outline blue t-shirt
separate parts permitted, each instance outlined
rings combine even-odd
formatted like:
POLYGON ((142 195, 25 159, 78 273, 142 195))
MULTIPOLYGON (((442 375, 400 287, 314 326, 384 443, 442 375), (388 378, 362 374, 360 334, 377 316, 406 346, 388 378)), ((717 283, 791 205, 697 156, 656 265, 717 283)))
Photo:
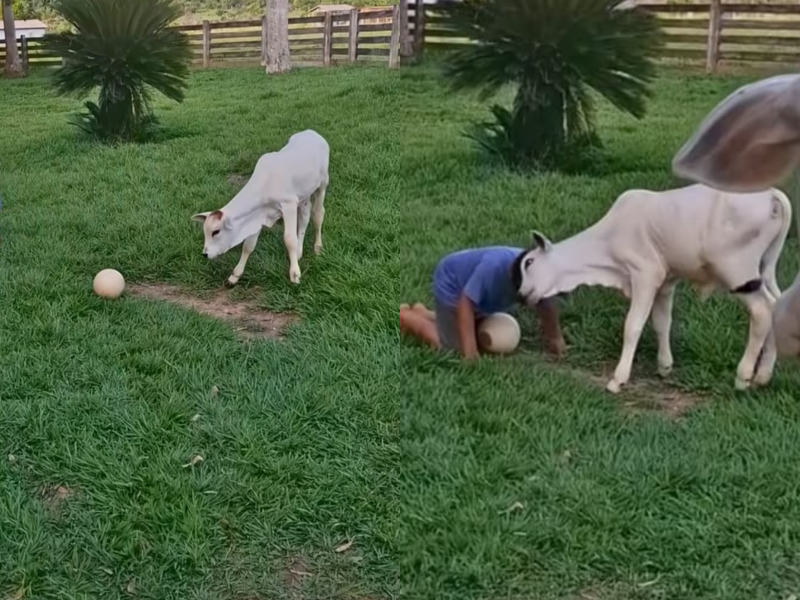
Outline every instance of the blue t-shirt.
POLYGON ((463 293, 468 297, 479 314, 484 316, 497 312, 505 312, 515 304, 517 292, 513 284, 511 272, 513 262, 523 250, 522 248, 496 246, 463 250, 448 255, 441 260, 435 270, 433 280, 433 291, 438 305, 454 309, 463 293))

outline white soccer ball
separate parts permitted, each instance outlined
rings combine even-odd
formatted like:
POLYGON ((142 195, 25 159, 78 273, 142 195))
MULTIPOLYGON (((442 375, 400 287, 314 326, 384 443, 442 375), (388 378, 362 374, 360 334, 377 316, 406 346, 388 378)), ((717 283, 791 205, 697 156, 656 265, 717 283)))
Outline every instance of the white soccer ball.
POLYGON ((509 354, 515 351, 519 344, 521 337, 521 329, 516 319, 508 313, 494 313, 481 321, 478 327, 478 343, 481 349, 487 352, 495 354, 509 354))
POLYGON ((115 299, 120 297, 125 288, 125 280, 121 273, 113 269, 105 269, 96 274, 93 284, 94 292, 99 296, 108 299, 115 299))

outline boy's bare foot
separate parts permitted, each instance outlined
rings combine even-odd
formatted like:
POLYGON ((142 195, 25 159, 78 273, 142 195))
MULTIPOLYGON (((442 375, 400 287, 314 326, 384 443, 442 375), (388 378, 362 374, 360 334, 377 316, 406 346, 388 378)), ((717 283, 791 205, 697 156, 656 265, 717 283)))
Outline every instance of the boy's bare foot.
POLYGON ((402 303, 399 308, 401 312, 412 309, 411 308, 411 306, 407 303, 402 303))
POLYGON ((435 316, 435 312, 429 309, 422 303, 415 303, 412 308, 414 312, 430 320, 434 321, 436 317, 435 316))

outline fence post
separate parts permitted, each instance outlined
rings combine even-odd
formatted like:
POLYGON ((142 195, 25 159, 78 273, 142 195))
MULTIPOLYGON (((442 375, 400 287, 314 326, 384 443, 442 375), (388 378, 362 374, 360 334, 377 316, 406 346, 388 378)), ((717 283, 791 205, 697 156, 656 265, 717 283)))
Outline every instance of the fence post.
POLYGON ((707 46, 706 72, 710 73, 716 73, 718 65, 722 24, 722 12, 721 0, 711 0, 709 12, 709 24, 707 46))
POLYGON ((408 0, 399 0, 400 22, 401 39, 400 40, 400 57, 408 57, 412 55, 411 38, 409 33, 408 0))
POLYGON ((348 55, 349 62, 356 62, 358 54, 358 43, 359 21, 359 8, 353 8, 350 12, 349 32, 348 55))
POLYGON ((267 47, 268 32, 267 27, 267 17, 265 14, 262 18, 261 43, 261 66, 266 67, 267 47))
POLYGON ((389 56, 389 69, 396 69, 399 65, 400 33, 400 9, 398 4, 393 5, 392 18, 392 25, 390 41, 389 56))
POLYGON ((414 54, 417 61, 422 60, 424 52, 425 38, 425 5, 424 0, 416 0, 415 5, 414 39, 414 54))
POLYGON ((333 17, 332 12, 327 11, 324 16, 323 48, 323 66, 331 66, 333 39, 333 17))
POLYGON ((211 28, 209 20, 204 20, 202 24, 203 28, 203 64, 204 68, 210 67, 211 61, 211 28))
POLYGON ((29 60, 28 41, 26 36, 22 35, 20 38, 21 52, 20 50, 22 65, 24 70, 27 74, 29 71, 29 60))

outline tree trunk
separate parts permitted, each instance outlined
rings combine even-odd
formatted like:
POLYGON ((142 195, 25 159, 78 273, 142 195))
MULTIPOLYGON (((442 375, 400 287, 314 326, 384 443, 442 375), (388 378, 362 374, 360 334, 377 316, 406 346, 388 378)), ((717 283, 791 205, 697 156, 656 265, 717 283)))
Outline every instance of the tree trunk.
POLYGON ((4 77, 9 78, 24 77, 25 73, 23 67, 18 51, 16 41, 16 33, 15 24, 12 7, 12 0, 2 0, 3 6, 3 20, 6 48, 6 56, 4 70, 4 77))
MULTIPOLYGON (((399 0, 400 12, 400 49, 399 53, 401 57, 409 57, 413 54, 412 43, 412 39, 409 30, 408 5, 408 0, 399 0)), ((423 0, 419 0, 419 5, 423 4, 423 0)))
POLYGON ((288 22, 289 4, 288 0, 267 0, 267 38, 266 61, 266 72, 271 74, 284 72, 291 69, 291 64, 288 35, 288 22))

